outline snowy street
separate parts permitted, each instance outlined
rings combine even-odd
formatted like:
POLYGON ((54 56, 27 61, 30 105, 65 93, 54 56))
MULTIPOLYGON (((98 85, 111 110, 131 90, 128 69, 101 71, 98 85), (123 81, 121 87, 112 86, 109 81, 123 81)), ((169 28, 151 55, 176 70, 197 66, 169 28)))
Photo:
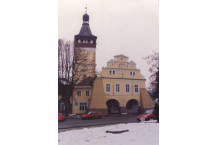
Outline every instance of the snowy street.
POLYGON ((134 123, 120 124, 114 125, 110 125, 102 127, 96 127, 79 129, 75 129, 68 131, 64 132, 60 132, 58 135, 58 144, 61 145, 113 145, 133 145, 131 144, 140 145, 158 145, 159 143, 159 123, 153 123, 157 121, 146 121, 148 122, 134 123), (130 130, 127 132, 117 134, 107 133, 105 132, 107 131, 120 131, 122 130, 130 130))

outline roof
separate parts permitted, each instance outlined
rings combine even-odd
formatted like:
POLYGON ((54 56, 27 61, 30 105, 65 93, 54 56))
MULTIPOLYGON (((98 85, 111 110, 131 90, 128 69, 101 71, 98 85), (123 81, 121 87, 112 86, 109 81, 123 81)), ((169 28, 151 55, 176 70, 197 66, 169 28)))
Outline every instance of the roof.
POLYGON ((84 23, 83 22, 82 27, 79 33, 80 34, 75 35, 78 36, 86 36, 97 37, 93 35, 92 36, 91 30, 88 23, 84 23))
POLYGON ((93 84, 93 82, 94 78, 92 77, 87 77, 84 79, 79 83, 74 86, 92 86, 93 84))
POLYGON ((130 64, 137 64, 133 61, 130 61, 130 64))
POLYGON ((113 57, 119 57, 130 58, 126 56, 121 54, 122 55, 116 55, 113 57))
POLYGON ((107 62, 114 62, 114 60, 112 59, 109 61, 107 62))

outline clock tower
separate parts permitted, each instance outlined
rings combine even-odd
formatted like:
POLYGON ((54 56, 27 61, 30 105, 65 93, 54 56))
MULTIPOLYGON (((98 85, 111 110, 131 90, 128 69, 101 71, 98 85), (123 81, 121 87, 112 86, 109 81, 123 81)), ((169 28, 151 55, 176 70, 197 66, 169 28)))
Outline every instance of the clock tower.
POLYGON ((82 18, 83 22, 80 32, 76 35, 74 37, 74 74, 74 80, 76 80, 76 84, 77 84, 83 80, 88 77, 95 77, 96 59, 96 43, 97 37, 94 35, 93 35, 89 26, 89 15, 86 13, 85 13, 82 18))

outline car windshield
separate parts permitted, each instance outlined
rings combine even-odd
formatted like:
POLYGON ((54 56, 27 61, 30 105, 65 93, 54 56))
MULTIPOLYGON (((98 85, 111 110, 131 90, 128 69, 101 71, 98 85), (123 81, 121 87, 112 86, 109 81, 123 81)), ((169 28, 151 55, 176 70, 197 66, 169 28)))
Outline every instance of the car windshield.
POLYGON ((61 114, 58 114, 58 116, 61 116, 61 114))
POLYGON ((153 113, 153 109, 148 109, 150 110, 146 110, 145 113, 146 114, 152 114, 153 113))
POLYGON ((86 113, 89 114, 89 115, 93 113, 91 112, 86 113))

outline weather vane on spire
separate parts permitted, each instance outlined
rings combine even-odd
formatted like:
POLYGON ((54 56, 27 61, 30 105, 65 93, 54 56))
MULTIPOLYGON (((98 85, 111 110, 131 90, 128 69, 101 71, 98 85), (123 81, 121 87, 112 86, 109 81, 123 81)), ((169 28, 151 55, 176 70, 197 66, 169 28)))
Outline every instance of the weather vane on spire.
POLYGON ((87 4, 86 2, 85 13, 87 13, 87 4))

